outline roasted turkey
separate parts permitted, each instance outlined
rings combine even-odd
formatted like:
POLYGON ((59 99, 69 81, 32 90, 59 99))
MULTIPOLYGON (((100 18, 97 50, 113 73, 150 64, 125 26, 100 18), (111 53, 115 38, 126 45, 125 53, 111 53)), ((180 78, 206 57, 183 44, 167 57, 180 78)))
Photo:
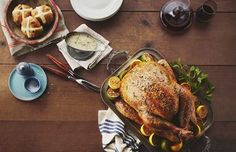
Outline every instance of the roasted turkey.
POLYGON ((154 132, 159 135, 173 142, 178 142, 186 140, 192 137, 193 133, 190 129, 190 123, 195 124, 197 123, 195 112, 195 103, 197 99, 191 92, 191 91, 177 83, 175 76, 170 66, 166 60, 160 59, 162 60, 156 61, 141 62, 133 67, 122 79, 120 88, 121 100, 116 101, 115 105, 117 109, 121 114, 137 123, 141 125, 144 124, 149 130, 154 132))

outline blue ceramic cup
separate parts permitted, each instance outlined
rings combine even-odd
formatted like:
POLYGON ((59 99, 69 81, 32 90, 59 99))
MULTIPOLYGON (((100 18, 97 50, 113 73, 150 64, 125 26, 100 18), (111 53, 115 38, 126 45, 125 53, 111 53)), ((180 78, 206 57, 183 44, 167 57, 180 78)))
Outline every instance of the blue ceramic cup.
POLYGON ((24 85, 25 89, 31 93, 35 93, 39 91, 41 87, 41 84, 39 80, 35 77, 29 77, 25 79, 25 81, 24 85))

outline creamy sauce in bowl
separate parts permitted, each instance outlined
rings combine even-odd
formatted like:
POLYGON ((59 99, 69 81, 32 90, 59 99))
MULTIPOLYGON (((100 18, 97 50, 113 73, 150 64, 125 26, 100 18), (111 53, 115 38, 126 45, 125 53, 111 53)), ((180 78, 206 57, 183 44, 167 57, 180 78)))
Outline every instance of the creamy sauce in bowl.
POLYGON ((97 40, 90 35, 86 33, 84 33, 80 32, 82 33, 77 32, 79 33, 74 33, 69 36, 66 41, 69 46, 82 51, 95 51, 97 47, 97 40))

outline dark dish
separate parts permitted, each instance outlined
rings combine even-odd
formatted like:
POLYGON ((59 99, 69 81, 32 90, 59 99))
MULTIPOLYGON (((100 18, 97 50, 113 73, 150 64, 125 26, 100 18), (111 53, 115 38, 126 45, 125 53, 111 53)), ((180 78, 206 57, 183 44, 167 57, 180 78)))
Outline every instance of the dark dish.
POLYGON ((82 32, 71 32, 66 35, 65 39, 67 46, 68 54, 69 52, 70 56, 78 60, 85 60, 93 56, 97 47, 97 44, 96 39, 95 39, 90 35, 86 33, 82 32), (80 37, 81 35, 82 37, 82 38, 80 37))
POLYGON ((29 0, 10 0, 6 6, 5 11, 5 25, 10 34, 15 40, 28 44, 32 45, 41 43, 48 39, 55 31, 57 27, 59 20, 59 15, 56 4, 55 3, 53 0, 33 0, 35 1, 29 0), (25 4, 30 6, 34 8, 41 5, 45 5, 50 6, 54 15, 54 17, 53 22, 46 26, 45 27, 43 31, 40 35, 40 36, 30 39, 28 38, 23 34, 19 25, 15 24, 12 18, 12 13, 15 7, 19 5, 20 4, 25 4))
POLYGON ((160 13, 160 19, 163 26, 167 29, 171 31, 179 32, 187 29, 191 27, 193 19, 193 11, 189 3, 183 1, 173 0, 171 1, 167 1, 162 7, 160 13))
POLYGON ((30 78, 26 78, 24 85, 25 89, 29 91, 31 93, 35 93, 39 91, 41 87, 41 85, 39 79, 38 79, 35 77, 28 77, 30 78))
MULTIPOLYGON (((106 79, 102 87, 101 94, 102 97, 104 102, 115 112, 118 116, 135 134, 150 151, 158 151, 160 150, 160 146, 158 147, 154 147, 149 143, 148 138, 141 134, 140 129, 141 126, 136 123, 125 117, 118 111, 116 105, 115 107, 114 101, 112 101, 110 97, 107 96, 107 90, 111 87, 108 87, 109 79, 114 76, 119 76, 121 75, 123 71, 127 70, 127 68, 129 68, 131 64, 135 59, 139 59, 144 53, 148 53, 149 54, 156 60, 159 60, 164 58, 156 51, 152 49, 142 49, 136 53, 115 72, 109 77, 106 79)), ((208 103, 203 100, 202 99, 201 104, 207 107, 208 112, 207 116, 202 123, 202 126, 201 124, 202 131, 195 137, 190 140, 184 142, 184 146, 183 149, 193 142, 205 133, 206 130, 212 125, 213 119, 213 113, 211 107, 208 103)), ((160 132, 160 134, 166 133, 165 132, 165 131, 160 132)), ((164 115, 166 116, 170 116, 171 118, 171 115, 164 115)), ((118 88, 114 86, 114 89, 118 88)), ((160 121, 159 121, 159 123, 164 123, 160 121)), ((172 139, 170 138, 166 137, 170 140, 172 139)), ((138 119, 136 119, 137 121, 135 122, 138 122, 138 119)), ((168 119, 170 118, 165 118, 168 119)))

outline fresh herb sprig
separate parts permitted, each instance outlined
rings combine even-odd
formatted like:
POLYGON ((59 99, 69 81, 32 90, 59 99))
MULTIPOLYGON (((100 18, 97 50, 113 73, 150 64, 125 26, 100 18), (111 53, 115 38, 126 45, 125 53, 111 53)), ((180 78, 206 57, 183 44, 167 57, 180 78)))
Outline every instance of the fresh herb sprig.
POLYGON ((182 64, 180 59, 177 60, 171 63, 171 66, 174 71, 174 72, 179 83, 187 82, 191 88, 192 93, 197 96, 202 98, 210 102, 212 101, 212 97, 215 87, 210 83, 208 79, 208 75, 202 72, 199 67, 194 66, 190 66, 182 64))

